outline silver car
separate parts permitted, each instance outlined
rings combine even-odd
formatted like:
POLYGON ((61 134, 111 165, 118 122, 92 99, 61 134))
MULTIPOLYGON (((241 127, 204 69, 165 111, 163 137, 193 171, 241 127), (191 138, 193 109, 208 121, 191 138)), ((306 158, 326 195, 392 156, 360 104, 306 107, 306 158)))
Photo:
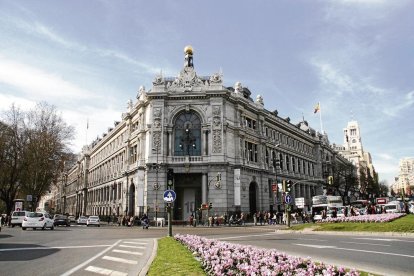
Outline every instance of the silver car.
POLYGON ((98 216, 89 216, 89 218, 87 220, 87 226, 93 225, 96 226, 100 227, 100 220, 98 216))

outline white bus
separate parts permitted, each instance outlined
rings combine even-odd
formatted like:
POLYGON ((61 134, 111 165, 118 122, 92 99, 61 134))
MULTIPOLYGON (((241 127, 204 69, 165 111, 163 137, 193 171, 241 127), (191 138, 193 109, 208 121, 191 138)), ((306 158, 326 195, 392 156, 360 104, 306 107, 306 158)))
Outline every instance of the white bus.
POLYGON ((335 208, 337 211, 337 216, 339 217, 344 216, 345 206, 343 206, 343 202, 341 197, 339 196, 314 196, 312 199, 313 206, 312 207, 312 212, 313 220, 316 221, 322 220, 324 211, 326 213, 326 217, 331 217, 334 210, 335 208))

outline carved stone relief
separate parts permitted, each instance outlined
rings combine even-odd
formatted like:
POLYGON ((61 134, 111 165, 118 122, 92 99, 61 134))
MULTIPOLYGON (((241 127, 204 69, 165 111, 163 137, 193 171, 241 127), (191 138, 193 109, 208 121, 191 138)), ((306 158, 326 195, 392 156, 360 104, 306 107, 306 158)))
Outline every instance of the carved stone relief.
POLYGON ((153 147, 156 148, 160 148, 161 146, 161 131, 154 131, 153 134, 153 147))
POLYGON ((221 130, 213 130, 213 153, 220 153, 222 151, 221 134, 221 130))

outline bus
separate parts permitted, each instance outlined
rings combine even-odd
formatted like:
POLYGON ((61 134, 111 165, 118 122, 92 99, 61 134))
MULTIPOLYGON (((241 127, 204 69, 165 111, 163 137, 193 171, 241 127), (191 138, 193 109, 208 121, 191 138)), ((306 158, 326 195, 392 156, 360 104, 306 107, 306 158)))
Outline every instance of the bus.
POLYGON ((312 216, 314 221, 318 221, 323 219, 323 214, 325 211, 326 217, 332 217, 332 214, 334 210, 336 210, 339 217, 344 216, 345 208, 347 207, 343 206, 343 202, 341 196, 327 196, 321 195, 319 196, 314 196, 312 199, 313 206, 312 207, 312 216))

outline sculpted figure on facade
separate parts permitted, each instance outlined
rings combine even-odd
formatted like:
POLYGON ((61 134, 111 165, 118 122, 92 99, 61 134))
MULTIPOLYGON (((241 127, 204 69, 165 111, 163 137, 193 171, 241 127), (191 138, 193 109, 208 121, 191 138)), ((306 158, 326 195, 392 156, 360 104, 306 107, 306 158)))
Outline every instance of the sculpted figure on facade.
POLYGON ((256 99, 256 103, 262 105, 263 106, 264 105, 263 98, 261 95, 257 95, 256 99))
POLYGON ((236 82, 234 88, 234 93, 238 95, 242 95, 243 88, 240 82, 236 82))
POLYGON ((131 99, 129 99, 127 103, 127 109, 130 114, 131 112, 133 107, 133 103, 131 99))

